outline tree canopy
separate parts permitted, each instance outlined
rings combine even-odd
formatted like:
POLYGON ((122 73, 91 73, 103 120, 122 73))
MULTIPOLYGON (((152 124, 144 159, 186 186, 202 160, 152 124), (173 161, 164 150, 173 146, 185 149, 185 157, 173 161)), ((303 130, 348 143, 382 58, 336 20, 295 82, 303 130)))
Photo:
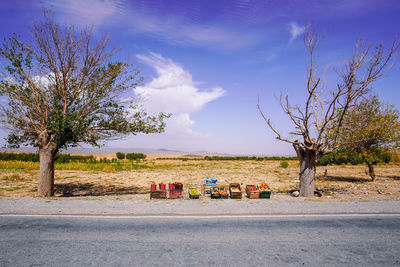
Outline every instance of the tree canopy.
POLYGON ((365 98, 356 105, 350 108, 343 121, 343 125, 340 130, 339 138, 339 142, 343 144, 342 150, 352 153, 356 153, 362 156, 369 168, 369 173, 372 179, 375 180, 375 174, 373 169, 373 165, 379 162, 381 155, 400 148, 400 129, 399 112, 391 105, 382 102, 375 96, 365 98))
POLYGON ((43 135, 56 144, 58 148, 75 145, 80 142, 98 145, 99 140, 122 134, 135 134, 139 132, 150 133, 163 131, 165 114, 161 114, 157 117, 148 116, 144 111, 140 111, 133 101, 121 101, 125 93, 135 87, 141 80, 138 71, 125 62, 112 61, 112 56, 119 50, 115 49, 107 49, 109 44, 109 36, 105 35, 94 43, 91 30, 87 28, 78 33, 72 25, 61 26, 55 23, 50 11, 44 11, 44 21, 35 23, 30 29, 33 39, 29 42, 23 42, 21 37, 15 34, 3 43, 0 52, 2 58, 8 63, 5 68, 0 83, 0 93, 8 99, 8 103, 1 106, 1 120, 5 128, 10 131, 8 143, 15 146, 22 144, 27 144, 39 146, 43 135))
POLYGON ((81 143, 86 143, 97 146, 100 140, 114 138, 129 134, 146 133, 161 133, 164 129, 164 120, 167 115, 162 113, 156 116, 150 116, 138 107, 140 103, 133 101, 132 90, 142 80, 137 69, 126 62, 112 60, 114 56, 119 50, 115 48, 109 48, 109 35, 104 35, 96 41, 93 37, 91 29, 87 28, 77 31, 73 25, 60 25, 55 22, 51 11, 43 10, 43 21, 34 22, 30 28, 31 37, 28 42, 15 33, 0 46, 0 59, 5 66, 0 79, 0 94, 3 98, 0 109, 0 116, 3 127, 9 130, 8 143, 15 148, 22 144, 38 147, 41 154, 41 180, 45 170, 50 171, 48 175, 53 176, 55 171, 51 171, 55 154, 61 149, 81 143), (50 164, 46 167, 42 165, 46 162, 50 164))

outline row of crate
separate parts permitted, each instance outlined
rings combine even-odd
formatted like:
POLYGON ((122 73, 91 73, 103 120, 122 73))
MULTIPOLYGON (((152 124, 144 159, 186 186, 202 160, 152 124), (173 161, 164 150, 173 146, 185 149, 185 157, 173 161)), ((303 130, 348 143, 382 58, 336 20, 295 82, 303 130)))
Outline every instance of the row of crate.
MULTIPOLYGON (((201 194, 199 192, 196 186, 188 186, 188 195, 190 199, 199 199, 200 195, 205 196, 203 197, 209 196, 214 199, 228 199, 229 197, 233 199, 242 199, 242 191, 241 187, 239 183, 231 183, 228 185, 202 184, 201 189, 201 194)), ((150 189, 150 199, 161 199, 170 198, 168 199, 184 198, 184 192, 182 183, 168 183, 168 191, 165 184, 161 183, 160 182, 158 190, 156 186, 153 182, 150 189)), ((245 191, 248 198, 252 199, 261 198, 265 198, 269 199, 271 195, 271 191, 268 185, 264 183, 260 183, 256 185, 246 185, 245 191)))

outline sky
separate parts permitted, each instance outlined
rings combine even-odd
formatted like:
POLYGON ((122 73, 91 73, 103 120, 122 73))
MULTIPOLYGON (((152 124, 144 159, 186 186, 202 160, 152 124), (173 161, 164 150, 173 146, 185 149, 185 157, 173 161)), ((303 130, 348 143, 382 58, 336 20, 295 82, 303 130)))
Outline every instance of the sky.
MULTIPOLYGON (((6 38, 14 32, 29 38, 27 28, 33 20, 40 19, 42 6, 54 9, 56 22, 74 24, 78 28, 92 26, 94 39, 106 33, 111 33, 111 45, 121 49, 116 58, 126 60, 139 68, 145 81, 131 91, 132 97, 143 99, 143 107, 150 113, 166 112, 173 114, 167 121, 166 131, 162 134, 128 136, 120 140, 104 142, 106 147, 115 148, 123 147, 179 150, 188 152, 199 151, 246 155, 294 155, 293 146, 277 140, 260 115, 256 107, 258 100, 263 111, 284 136, 294 128, 279 106, 279 96, 288 94, 292 104, 305 103, 308 56, 304 47, 303 38, 304 26, 311 23, 323 39, 317 54, 318 71, 327 71, 327 85, 333 88, 338 80, 335 73, 353 53, 355 42, 361 39, 372 45, 382 43, 389 47, 400 30, 400 2, 396 0, 309 0, 223 1, 215 0, 183 1, 75 0, 13 1, 0 1, 0 40, 6 38)), ((397 64, 380 80, 371 85, 372 90, 381 100, 400 107, 400 64, 397 64)), ((8 134, 2 129, 0 139, 8 134)))

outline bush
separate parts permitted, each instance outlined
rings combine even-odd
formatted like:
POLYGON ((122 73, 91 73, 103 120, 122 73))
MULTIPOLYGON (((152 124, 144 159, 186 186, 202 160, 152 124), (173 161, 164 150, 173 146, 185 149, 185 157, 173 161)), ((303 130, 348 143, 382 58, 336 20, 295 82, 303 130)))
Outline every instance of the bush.
POLYGON ((126 155, 126 159, 130 160, 134 160, 145 159, 146 157, 146 155, 142 153, 127 153, 126 155))
MULTIPOLYGON (((355 153, 348 153, 339 151, 326 155, 325 155, 319 160, 318 165, 319 166, 324 166, 332 164, 336 165, 347 164, 357 165, 365 163, 365 159, 362 155, 355 153)), ((392 160, 392 156, 390 154, 381 152, 383 153, 376 154, 372 163, 375 164, 381 162, 388 163, 392 160)))
MULTIPOLYGON (((37 153, 20 153, 4 152, 0 152, 0 160, 5 161, 13 161, 34 162, 39 162, 39 154, 37 153)), ((59 154, 57 154, 55 158, 55 162, 58 163, 80 162, 87 162, 93 160, 93 156, 92 155, 88 156, 81 155, 59 154)))
POLYGON ((125 159, 125 153, 119 152, 118 153, 117 151, 116 156, 119 160, 121 160, 125 159))
POLYGON ((4 152, 0 152, 0 160, 5 161, 15 161, 34 162, 39 162, 39 154, 37 153, 20 153, 4 152))
POLYGON ((289 166, 288 162, 284 161, 282 162, 280 162, 280 166, 283 168, 287 168, 289 166))
POLYGON ((204 159, 207 160, 254 160, 258 161, 267 160, 294 160, 299 159, 296 157, 280 157, 276 156, 268 157, 259 157, 251 156, 253 157, 245 156, 205 156, 204 159))

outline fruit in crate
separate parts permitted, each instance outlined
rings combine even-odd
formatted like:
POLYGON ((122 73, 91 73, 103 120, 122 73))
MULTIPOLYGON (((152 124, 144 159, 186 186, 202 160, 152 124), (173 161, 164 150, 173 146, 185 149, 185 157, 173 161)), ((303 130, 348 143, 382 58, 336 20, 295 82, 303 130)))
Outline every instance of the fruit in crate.
POLYGON ((192 189, 189 191, 190 195, 195 196, 195 195, 199 195, 199 193, 197 189, 192 189))
POLYGON ((213 196, 214 195, 218 195, 219 193, 218 189, 217 188, 213 188, 212 191, 213 196))
POLYGON ((227 196, 227 194, 228 194, 226 189, 222 189, 221 188, 220 193, 222 196, 227 196))
POLYGON ((249 190, 250 191, 258 191, 257 187, 254 185, 247 185, 247 187, 249 190))
POLYGON ((258 185, 259 189, 263 191, 270 190, 270 188, 267 184, 263 183, 259 183, 258 185))

